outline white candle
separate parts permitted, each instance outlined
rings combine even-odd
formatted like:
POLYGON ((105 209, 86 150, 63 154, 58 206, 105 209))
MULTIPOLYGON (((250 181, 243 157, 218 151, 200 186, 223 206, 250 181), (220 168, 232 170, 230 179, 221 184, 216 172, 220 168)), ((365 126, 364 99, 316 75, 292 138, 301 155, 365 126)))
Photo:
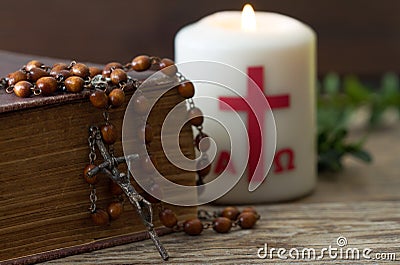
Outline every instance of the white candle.
MULTIPOLYGON (((277 141, 275 157, 267 179, 259 188, 252 192, 248 192, 248 183, 249 165, 243 176, 237 185, 217 202, 222 203, 254 203, 285 200, 292 199, 307 194, 315 187, 316 181, 315 115, 315 55, 316 39, 314 31, 306 25, 292 18, 280 14, 265 12, 255 12, 255 18, 247 6, 243 13, 238 11, 230 11, 215 13, 181 29, 175 38, 175 59, 177 63, 200 60, 208 60, 228 64, 248 74, 256 82, 267 97, 275 118, 277 133, 277 141)), ((222 156, 229 154, 232 161, 231 168, 225 169, 235 171, 234 167, 244 158, 241 153, 229 153, 230 145, 241 144, 226 142, 226 135, 216 123, 206 119, 203 130, 216 141, 218 152, 214 160, 211 175, 207 180, 215 178, 221 170, 222 156)), ((204 105, 195 97, 208 96, 218 99, 231 97, 232 93, 201 86, 196 92, 194 100, 207 116, 214 117, 222 122, 232 119, 233 112, 221 109, 219 105, 204 105)), ((238 110, 245 124, 249 125, 249 116, 242 110, 238 110)), ((249 89, 245 84, 239 88, 245 96, 249 89)), ((207 76, 207 69, 202 69, 205 79, 207 76)), ((263 170, 268 171, 267 162, 263 170)), ((233 79, 229 76, 225 76, 226 80, 233 79)))

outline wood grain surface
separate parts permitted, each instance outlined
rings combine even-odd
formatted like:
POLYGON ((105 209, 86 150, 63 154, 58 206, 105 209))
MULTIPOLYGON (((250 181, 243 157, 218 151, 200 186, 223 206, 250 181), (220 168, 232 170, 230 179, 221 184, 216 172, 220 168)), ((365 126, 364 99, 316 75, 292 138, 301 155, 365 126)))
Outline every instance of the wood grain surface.
MULTIPOLYGON (((192 237, 179 233, 164 235, 162 239, 171 256, 169 262, 162 262, 150 241, 143 241, 52 261, 43 264, 180 264, 354 264, 399 264, 400 258, 400 137, 400 123, 393 128, 382 129, 371 134, 366 146, 372 153, 375 159, 373 164, 367 166, 347 158, 345 170, 338 174, 327 174, 321 175, 315 192, 309 196, 290 202, 255 206, 262 216, 254 230, 236 230, 228 234, 217 234, 213 231, 207 230, 199 237, 192 237), (397 261, 361 260, 332 260, 326 254, 324 260, 280 260, 275 253, 272 259, 257 259, 257 250, 267 243, 269 247, 280 248, 314 248, 318 251, 327 246, 337 247, 336 239, 340 236, 346 237, 348 244, 344 248, 372 248, 371 258, 378 253, 395 253, 397 261)), ((210 205, 201 207, 211 210, 221 209, 219 207, 210 205)))

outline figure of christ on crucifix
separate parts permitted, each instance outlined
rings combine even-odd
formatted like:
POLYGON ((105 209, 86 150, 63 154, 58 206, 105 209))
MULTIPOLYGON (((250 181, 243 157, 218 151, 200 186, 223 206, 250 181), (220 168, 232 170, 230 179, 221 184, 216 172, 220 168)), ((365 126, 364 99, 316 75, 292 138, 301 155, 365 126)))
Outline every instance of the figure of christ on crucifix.
POLYGON ((152 221, 152 212, 151 203, 144 199, 134 188, 130 182, 130 175, 129 170, 131 161, 139 158, 139 154, 133 154, 126 157, 115 157, 108 152, 103 142, 99 128, 93 125, 89 130, 91 135, 95 140, 95 142, 104 160, 105 161, 88 172, 88 176, 92 177, 100 171, 105 172, 114 182, 120 186, 131 203, 136 209, 148 231, 150 237, 155 245, 163 260, 167 260, 169 256, 166 250, 159 240, 154 228, 152 221), (128 165, 127 174, 123 173, 118 170, 118 165, 122 163, 127 163, 128 165))

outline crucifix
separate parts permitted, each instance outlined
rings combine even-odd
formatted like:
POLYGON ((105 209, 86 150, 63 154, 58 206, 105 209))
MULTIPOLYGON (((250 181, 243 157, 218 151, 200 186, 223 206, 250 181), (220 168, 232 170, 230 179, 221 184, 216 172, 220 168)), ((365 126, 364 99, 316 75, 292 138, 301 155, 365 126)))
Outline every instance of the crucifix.
POLYGON ((92 139, 97 146, 104 160, 104 162, 92 169, 87 173, 88 177, 92 177, 100 171, 105 172, 123 191, 128 198, 130 202, 136 209, 143 222, 147 229, 151 239, 161 256, 163 260, 167 260, 169 256, 166 250, 161 243, 154 229, 154 226, 152 222, 152 211, 151 204, 140 195, 134 188, 130 182, 130 175, 129 170, 131 161, 139 158, 139 154, 134 154, 124 157, 115 157, 108 152, 106 147, 103 142, 99 128, 93 125, 89 130, 90 135, 89 139, 92 139), (119 171, 117 166, 122 163, 127 163, 128 167, 126 174, 119 171))

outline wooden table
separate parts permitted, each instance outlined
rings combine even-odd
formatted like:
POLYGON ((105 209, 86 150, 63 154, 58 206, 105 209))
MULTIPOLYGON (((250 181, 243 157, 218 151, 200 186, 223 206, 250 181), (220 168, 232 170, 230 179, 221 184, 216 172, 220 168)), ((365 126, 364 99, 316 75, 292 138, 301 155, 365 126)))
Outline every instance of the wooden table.
MULTIPOLYGON (((191 237, 178 232, 161 237, 171 256, 169 262, 162 262, 150 240, 143 241, 52 261, 43 264, 184 264, 276 264, 292 262, 298 264, 398 264, 400 259, 400 143, 400 123, 391 128, 382 129, 371 134, 366 146, 374 155, 374 162, 370 165, 362 164, 350 159, 346 159, 346 167, 343 172, 336 174, 324 174, 319 177, 318 187, 312 195, 290 202, 256 206, 262 217, 254 230, 236 230, 228 234, 217 234, 209 230, 197 237, 191 237), (349 248, 357 248, 362 252, 366 248, 372 249, 371 257, 378 253, 395 253, 396 261, 378 261, 362 259, 358 260, 331 259, 326 251, 323 261, 291 260, 280 260, 275 250, 273 258, 259 259, 256 251, 267 243, 269 247, 290 249, 315 248, 318 256, 322 248, 337 247, 337 238, 341 236, 347 238, 347 245, 342 248, 344 252, 349 248)), ((211 210, 221 208, 214 206, 206 206, 211 210)))
MULTIPOLYGON (((180 233, 171 234, 161 237, 171 256, 169 262, 162 262, 150 240, 133 243, 121 246, 51 261, 41 264, 208 264, 276 264, 289 262, 278 258, 276 250, 272 258, 262 259, 257 258, 257 250, 267 243, 269 248, 282 248, 289 249, 315 248, 318 254, 322 248, 337 247, 337 238, 341 236, 347 238, 348 244, 341 249, 356 248, 362 251, 365 247, 372 249, 371 257, 377 253, 395 253, 397 260, 384 264, 398 264, 400 259, 400 143, 400 123, 392 128, 376 131, 370 137, 367 144, 375 159, 373 165, 364 165, 347 158, 345 170, 337 174, 324 174, 320 176, 317 188, 313 194, 295 201, 256 206, 262 218, 253 230, 236 230, 228 234, 217 234, 207 229, 200 237, 190 237, 180 233)), ((364 264, 368 263, 380 264, 380 261, 366 260, 332 260, 326 252, 323 261, 289 260, 297 264, 324 264, 329 263, 364 264)), ((1 58, 0 73, 7 73, 7 58, 11 58, 9 53, 0 51, 1 58)), ((12 62, 21 65, 26 62, 26 56, 12 55, 12 62)), ((206 206, 211 211, 222 207, 206 206)))

